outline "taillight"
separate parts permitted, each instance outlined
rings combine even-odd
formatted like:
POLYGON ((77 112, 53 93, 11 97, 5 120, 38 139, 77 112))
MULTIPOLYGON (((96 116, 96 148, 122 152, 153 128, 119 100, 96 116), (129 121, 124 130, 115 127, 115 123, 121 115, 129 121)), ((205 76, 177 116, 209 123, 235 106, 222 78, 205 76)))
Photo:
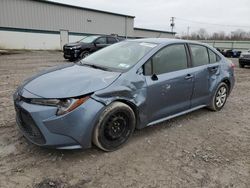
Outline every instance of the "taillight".
POLYGON ((236 66, 232 61, 230 64, 230 68, 234 69, 236 66))

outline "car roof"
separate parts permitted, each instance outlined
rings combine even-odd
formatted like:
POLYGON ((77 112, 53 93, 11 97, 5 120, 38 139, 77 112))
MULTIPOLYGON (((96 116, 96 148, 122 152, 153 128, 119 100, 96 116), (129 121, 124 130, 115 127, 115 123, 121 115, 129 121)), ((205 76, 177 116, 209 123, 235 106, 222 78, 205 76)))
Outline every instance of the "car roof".
POLYGON ((111 35, 88 35, 90 36, 103 37, 112 37, 117 38, 117 36, 111 35))
POLYGON ((140 39, 128 40, 131 41, 146 42, 150 43, 163 44, 179 43, 188 43, 201 44, 205 45, 205 44, 195 41, 184 40, 180 39, 166 38, 142 38, 144 39, 140 39))

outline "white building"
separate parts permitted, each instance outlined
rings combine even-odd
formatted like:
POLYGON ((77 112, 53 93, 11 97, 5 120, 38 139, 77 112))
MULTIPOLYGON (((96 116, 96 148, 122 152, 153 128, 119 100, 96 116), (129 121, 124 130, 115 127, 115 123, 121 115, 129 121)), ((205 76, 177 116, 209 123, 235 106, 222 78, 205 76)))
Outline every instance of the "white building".
POLYGON ((46 1, 40 0, 0 0, 0 49, 59 49, 66 43, 78 40, 88 35, 99 34, 108 34, 106 35, 114 34, 119 36, 131 38, 152 37, 160 37, 173 38, 175 34, 171 32, 154 30, 139 28, 134 28, 134 16, 115 13, 92 9, 46 1))

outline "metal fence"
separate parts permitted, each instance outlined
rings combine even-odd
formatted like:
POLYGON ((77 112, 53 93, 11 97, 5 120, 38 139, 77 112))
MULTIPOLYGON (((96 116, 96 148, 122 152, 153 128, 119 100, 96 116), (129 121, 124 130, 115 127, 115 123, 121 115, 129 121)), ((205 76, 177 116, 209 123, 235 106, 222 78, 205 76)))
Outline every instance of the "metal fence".
POLYGON ((204 40, 200 41, 200 42, 208 44, 216 48, 225 49, 231 49, 246 50, 250 49, 250 41, 226 41, 210 40, 204 40))

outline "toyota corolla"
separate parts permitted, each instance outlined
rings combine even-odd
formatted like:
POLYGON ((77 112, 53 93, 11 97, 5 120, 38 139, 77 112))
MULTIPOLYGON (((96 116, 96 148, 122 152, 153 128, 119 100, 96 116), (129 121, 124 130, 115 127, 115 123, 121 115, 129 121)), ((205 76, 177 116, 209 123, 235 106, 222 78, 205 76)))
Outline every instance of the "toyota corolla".
POLYGON ((218 111, 222 109, 234 85, 234 65, 213 48, 207 45, 195 42, 171 39, 137 39, 118 43, 103 49, 89 56, 75 64, 66 64, 41 73, 25 81, 17 90, 14 95, 14 101, 16 112, 16 119, 19 130, 30 142, 40 146, 62 149, 90 148, 93 144, 105 151, 112 151, 119 148, 126 143, 135 129, 140 129, 201 108, 207 107, 214 111, 218 111))

